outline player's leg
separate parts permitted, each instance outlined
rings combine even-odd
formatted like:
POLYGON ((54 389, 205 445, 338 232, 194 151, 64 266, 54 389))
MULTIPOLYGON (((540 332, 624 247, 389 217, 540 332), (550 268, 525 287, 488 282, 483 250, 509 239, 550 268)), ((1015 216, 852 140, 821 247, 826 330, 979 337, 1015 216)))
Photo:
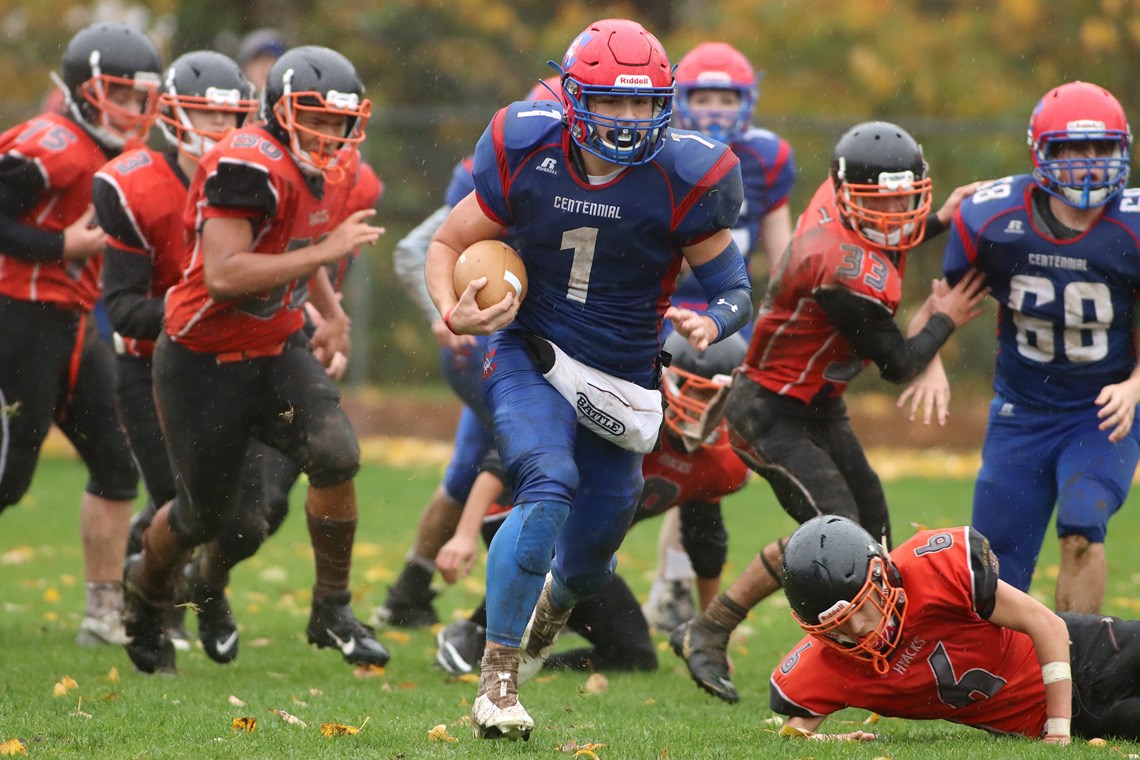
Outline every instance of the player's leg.
POLYGON ((1083 738, 1116 737, 1140 742, 1140 621, 1062 611, 1060 615, 1068 627, 1073 680, 1072 734, 1083 738))
POLYGON ((1060 567, 1056 589, 1055 610, 1096 614, 1100 612, 1107 584, 1107 565, 1105 555, 1105 543, 1108 521, 1123 505, 1140 457, 1140 433, 1131 433, 1123 440, 1114 444, 1108 441, 1106 433, 1097 429, 1099 422, 1093 409, 1072 414, 1072 422, 1059 432, 1066 443, 1058 459, 1056 478, 1058 488, 1057 531, 1060 543, 1060 567))
POLYGON ((702 611, 708 607, 719 592, 721 574, 727 558, 728 536, 723 517, 720 499, 713 501, 692 501, 679 505, 678 510, 682 546, 692 565, 697 581, 700 607, 702 611))
POLYGON ((77 640, 81 644, 89 645, 103 643, 126 644, 126 636, 121 623, 122 598, 121 577, 134 501, 137 491, 138 475, 115 408, 115 360, 110 348, 90 329, 82 338, 83 342, 65 401, 57 413, 58 425, 72 443, 87 467, 89 478, 80 503, 80 524, 83 543, 87 607, 77 640))
POLYGON ((657 549, 657 570, 642 612, 655 630, 669 632, 694 616, 692 596, 693 583, 696 577, 692 563, 682 544, 679 512, 673 508, 664 512, 659 530, 657 549))
MULTIPOLYGON (((828 452, 837 469, 847 484, 847 492, 836 495, 834 499, 828 494, 821 495, 817 500, 822 512, 843 514, 848 507, 847 494, 855 501, 858 522, 874 537, 891 549, 893 545, 888 507, 880 479, 869 463, 861 444, 857 438, 845 412, 822 420, 818 428, 813 431, 813 439, 828 452)), ((818 494, 823 493, 822 489, 817 489, 812 492, 818 494)))
POLYGON ((305 503, 305 514, 314 555, 315 573, 311 614, 306 631, 309 643, 338 649, 346 661, 355 665, 385 665, 390 655, 376 639, 373 630, 359 621, 351 610, 350 571, 358 513, 353 479, 359 469, 359 446, 354 432, 340 404, 340 392, 313 355, 307 341, 291 340, 281 355, 268 361, 261 376, 266 388, 265 402, 259 409, 255 434, 296 461, 308 476, 309 486, 305 503))
POLYGON ((566 519, 578 485, 578 470, 574 456, 574 443, 578 430, 573 409, 537 371, 519 336, 498 332, 489 342, 487 359, 492 365, 484 388, 488 403, 494 413, 495 433, 503 465, 515 487, 515 506, 495 536, 488 551, 487 570, 488 643, 481 666, 482 674, 472 711, 473 729, 478 737, 488 738, 529 736, 534 722, 518 700, 519 645, 530 615, 542 591, 558 535, 566 519))
POLYGON ((545 660, 545 668, 592 671, 656 671, 658 660, 648 625, 632 592, 620 574, 616 576, 596 595, 579 603, 574 607, 566 626, 588 640, 594 646, 555 653, 545 660))
POLYGON ((1021 590, 1028 591, 1044 537, 1057 495, 1055 478, 1056 450, 1061 442, 1052 437, 1053 428, 1046 413, 1037 414, 1008 404, 999 396, 991 402, 989 421, 982 451, 982 465, 975 484, 971 525, 987 538, 998 559, 1001 579, 1021 590))

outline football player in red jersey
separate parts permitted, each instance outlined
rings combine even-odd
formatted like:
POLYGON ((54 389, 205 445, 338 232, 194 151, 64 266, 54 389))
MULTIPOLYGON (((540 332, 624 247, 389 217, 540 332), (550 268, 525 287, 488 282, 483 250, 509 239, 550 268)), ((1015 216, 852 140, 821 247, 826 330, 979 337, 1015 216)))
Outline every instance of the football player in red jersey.
POLYGON ((243 460, 252 436, 290 455, 309 476, 306 514, 315 557, 316 579, 307 634, 310 643, 339 649, 346 661, 382 666, 389 654, 350 610, 349 576, 357 513, 353 479, 360 465, 357 439, 339 403, 339 394, 314 351, 330 360, 337 350, 347 353, 347 322, 324 268, 362 244, 374 242, 382 230, 366 223, 374 211, 359 211, 340 221, 340 210, 350 186, 339 160, 342 148, 360 143, 371 108, 353 64, 333 49, 301 46, 285 53, 272 68, 263 102, 264 124, 234 131, 202 158, 188 194, 185 222, 191 231, 186 275, 167 295, 164 330, 154 352, 154 385, 173 463, 179 475, 177 498, 159 510, 143 537, 143 552, 128 558, 124 572, 127 651, 138 670, 174 670, 174 651, 162 624, 163 610, 173 603, 174 580, 194 547, 215 538, 235 512, 243 460), (305 286, 325 319, 310 341, 302 327, 305 286))
MULTIPOLYGON (((176 497, 175 483, 153 396, 151 361, 155 341, 163 330, 165 292, 181 279, 187 245, 183 214, 188 186, 202 155, 232 130, 243 125, 257 110, 252 88, 234 61, 219 53, 205 50, 187 53, 174 61, 163 75, 159 98, 158 125, 169 146, 165 153, 139 147, 109 162, 94 176, 93 199, 99 221, 108 236, 104 259, 104 303, 116 334, 117 362, 117 397, 119 414, 149 495, 147 508, 133 519, 128 553, 139 552, 142 533, 158 508, 176 497)), ((184 607, 179 607, 170 623, 178 648, 189 647, 180 623, 184 607)))
MULTIPOLYGON (((724 407, 731 441, 741 458, 768 481, 785 512, 801 523, 818 514, 839 514, 858 520, 868 531, 890 543, 889 515, 882 487, 849 423, 842 392, 864 365, 874 362, 885 380, 905 384, 920 375, 952 332, 980 314, 979 305, 987 293, 977 272, 963 279, 952 291, 938 281, 904 336, 892 319, 901 299, 905 253, 934 232, 944 230, 958 204, 976 185, 958 188, 936 214, 931 214, 931 183, 920 146, 904 129, 885 122, 866 122, 850 128, 835 145, 829 178, 821 185, 800 220, 768 291, 768 306, 757 319, 749 350, 724 407)), ((740 699, 728 673, 726 650, 729 636, 751 608, 779 588, 778 568, 781 541, 766 545, 739 578, 698 617, 674 630, 671 640, 674 651, 685 660, 695 683, 729 703, 740 699)), ((947 399, 945 376, 939 362, 916 397, 947 399)))
POLYGON ((836 735, 815 733, 827 715, 847 707, 864 708, 889 717, 948 720, 998 734, 1019 735, 1065 746, 1071 738, 1115 737, 1140 742, 1140 688, 1135 676, 1140 665, 1140 621, 1068 612, 1056 614, 1030 596, 999 579, 998 561, 984 536, 971 527, 922 530, 889 553, 872 535, 848 518, 822 515, 803 524, 787 542, 780 576, 795 619, 809 634, 790 651, 770 679, 770 707, 789 718, 780 733, 787 736, 873 740, 876 735, 861 731, 836 735))
MULTIPOLYGON (((659 516, 675 507, 681 512, 681 533, 684 549, 692 557, 703 602, 707 603, 715 595, 727 552, 727 537, 721 513, 721 497, 744 488, 750 471, 731 448, 719 408, 730 384, 729 373, 740 364, 746 349, 743 339, 734 336, 700 353, 674 332, 663 347, 673 357, 670 366, 663 370, 662 389, 667 402, 659 448, 645 456, 643 464, 643 487, 632 523, 659 516)), ((594 647, 555 653, 543 665, 551 669, 600 670, 656 670, 658 660, 645 618, 626 582, 617 575, 598 595, 575 606, 566 625, 589 640, 594 647)), ((504 474, 496 456, 476 481, 454 537, 441 548, 436 561, 444 579, 451 584, 469 571, 475 559, 480 522, 487 544, 511 508, 503 492, 504 474)), ((486 612, 483 606, 468 619, 454 622, 437 634, 437 661, 446 671, 458 675, 476 668, 484 645, 486 612)))
POLYGON ((85 28, 71 39, 62 57, 62 78, 55 78, 66 100, 63 113, 44 113, 0 135, 0 324, 4 325, 0 346, 0 510, 19 502, 29 487, 44 438, 54 421, 76 447, 90 474, 80 505, 87 606, 77 641, 82 644, 125 643, 120 614, 122 595, 119 576, 138 477, 114 409, 114 359, 109 346, 97 339, 89 315, 98 297, 105 233, 95 223, 91 200, 92 175, 130 142, 144 139, 153 121, 161 62, 153 42, 144 34, 121 24, 100 23, 85 28))

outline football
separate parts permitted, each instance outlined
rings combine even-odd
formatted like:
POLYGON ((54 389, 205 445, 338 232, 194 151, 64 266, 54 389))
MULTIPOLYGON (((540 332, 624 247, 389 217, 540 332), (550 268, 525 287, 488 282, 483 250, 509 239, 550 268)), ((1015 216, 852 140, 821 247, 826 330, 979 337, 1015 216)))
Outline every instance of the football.
POLYGON ((483 240, 470 245, 458 258, 453 273, 453 284, 456 297, 461 297, 469 282, 480 277, 487 277, 487 284, 476 292, 476 302, 480 309, 485 309, 500 302, 508 292, 512 292, 520 303, 525 297, 527 290, 527 276, 522 260, 514 249, 499 240, 483 240))

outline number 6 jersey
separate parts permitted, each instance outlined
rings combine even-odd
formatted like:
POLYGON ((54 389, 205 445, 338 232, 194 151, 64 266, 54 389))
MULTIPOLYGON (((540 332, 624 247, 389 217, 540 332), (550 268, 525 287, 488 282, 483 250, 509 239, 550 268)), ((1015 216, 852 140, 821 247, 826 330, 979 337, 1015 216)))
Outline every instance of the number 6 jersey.
POLYGON ((776 713, 805 718, 824 716, 848 707, 866 709, 888 717, 948 720, 996 733, 1041 737, 1046 720, 1044 686, 1034 646, 1028 635, 987 621, 994 608, 998 581, 997 564, 984 537, 971 527, 921 531, 890 553, 903 580, 907 609, 900 642, 890 658, 888 673, 877 675, 871 662, 855 659, 807 635, 784 659, 770 679, 770 707, 776 713))
POLYGON ((1027 174, 989 182, 960 205, 944 255, 943 268, 951 284, 957 282, 971 266, 985 272, 994 297, 1000 305, 994 391, 1014 404, 1058 410, 1088 408, 1104 386, 1125 380, 1137 364, 1132 342, 1135 302, 1140 283, 1140 189, 1131 189, 1105 206, 1103 215, 1086 231, 1066 240, 1053 237, 1034 208, 1034 180, 1027 174))

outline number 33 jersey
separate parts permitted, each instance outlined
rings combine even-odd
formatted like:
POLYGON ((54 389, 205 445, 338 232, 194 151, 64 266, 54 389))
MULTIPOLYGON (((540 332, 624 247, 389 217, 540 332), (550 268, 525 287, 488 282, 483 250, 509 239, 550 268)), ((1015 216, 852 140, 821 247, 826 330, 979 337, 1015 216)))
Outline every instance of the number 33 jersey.
POLYGON ((890 553, 904 582, 906 598, 906 614, 900 642, 890 658, 888 673, 879 676, 869 661, 856 659, 807 636, 784 658, 770 679, 770 707, 776 713, 806 718, 828 715, 848 707, 871 710, 883 716, 913 719, 943 719, 998 733, 1040 737, 1046 721, 1044 687, 1032 640, 1025 634, 987 621, 996 603, 998 565, 985 538, 971 527, 921 531, 890 553))
POLYGON ((994 297, 1000 305, 994 390, 1013 404, 1069 411, 1090 406, 1105 385, 1122 382, 1137 364, 1132 342, 1135 302, 1140 286, 1140 189, 1130 189, 1106 206, 1102 217, 1086 231, 1070 239, 1055 239, 1035 218, 1033 207, 1034 180, 1027 174, 997 180, 982 186, 958 208, 942 266, 951 283, 958 281, 971 266, 985 272, 994 297))

